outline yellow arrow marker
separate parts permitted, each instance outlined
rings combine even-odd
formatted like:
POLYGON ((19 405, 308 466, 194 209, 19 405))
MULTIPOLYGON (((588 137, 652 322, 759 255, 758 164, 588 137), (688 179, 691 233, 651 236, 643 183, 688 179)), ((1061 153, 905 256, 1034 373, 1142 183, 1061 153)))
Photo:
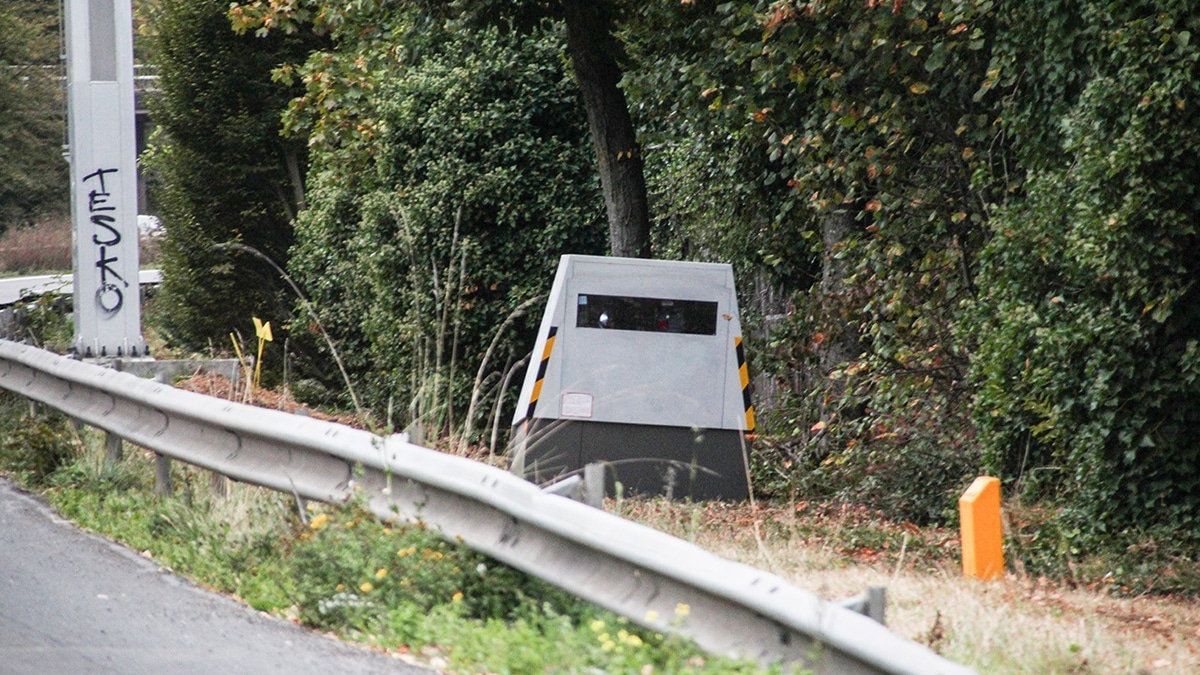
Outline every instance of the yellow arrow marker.
POLYGON ((260 381, 263 348, 266 341, 273 341, 270 322, 262 322, 258 317, 252 317, 258 341, 257 357, 255 367, 253 382, 256 387, 260 381))
POLYGON ((253 321, 255 325, 256 335, 260 340, 273 341, 273 339, 270 322, 263 322, 256 317, 252 317, 253 321))

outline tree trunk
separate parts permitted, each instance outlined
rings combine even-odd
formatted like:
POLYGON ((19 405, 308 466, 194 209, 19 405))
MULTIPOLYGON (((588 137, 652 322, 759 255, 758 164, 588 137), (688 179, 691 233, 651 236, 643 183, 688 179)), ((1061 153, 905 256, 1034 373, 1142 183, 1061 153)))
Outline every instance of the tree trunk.
POLYGON ((848 314, 849 304, 847 296, 846 280, 852 269, 851 261, 839 255, 840 250, 855 231, 855 222, 852 214, 844 212, 830 213, 822 221, 823 258, 820 288, 825 317, 830 329, 827 346, 821 353, 821 366, 823 373, 827 375, 841 365, 858 358, 862 352, 862 344, 859 338, 858 328, 848 314))
MULTIPOLYGON (((824 249, 820 287, 823 318, 829 332, 819 362, 821 373, 827 378, 836 370, 849 362, 856 361, 863 354, 864 346, 859 335, 859 327, 853 316, 859 309, 845 282, 854 268, 851 260, 840 255, 840 251, 854 235, 857 227, 853 213, 837 212, 826 215, 821 224, 824 249)), ((826 420, 852 421, 865 415, 865 405, 861 402, 853 402, 846 399, 849 378, 826 379, 826 403, 822 405, 821 418, 826 420)), ((827 440, 822 440, 820 445, 828 451, 827 440)))
POLYGON ((597 159, 609 224, 611 254, 624 257, 650 257, 648 204, 642 157, 624 94, 619 85, 621 70, 617 63, 618 48, 606 3, 589 0, 564 0, 563 5, 569 49, 576 78, 580 88, 597 159))

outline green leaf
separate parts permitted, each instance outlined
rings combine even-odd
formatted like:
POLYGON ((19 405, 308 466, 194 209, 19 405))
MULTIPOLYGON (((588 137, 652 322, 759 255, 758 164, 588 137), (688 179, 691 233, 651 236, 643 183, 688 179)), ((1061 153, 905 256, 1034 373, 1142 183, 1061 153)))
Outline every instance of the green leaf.
POLYGON ((926 71, 932 73, 942 68, 946 61, 947 51, 947 47, 945 43, 939 43, 934 46, 925 62, 924 67, 926 71))

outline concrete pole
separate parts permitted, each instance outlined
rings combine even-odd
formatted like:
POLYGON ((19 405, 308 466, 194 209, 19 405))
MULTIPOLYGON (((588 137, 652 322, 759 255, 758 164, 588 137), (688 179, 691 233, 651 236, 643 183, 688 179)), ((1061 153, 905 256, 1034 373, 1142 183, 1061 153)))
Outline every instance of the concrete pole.
POLYGON ((74 237, 74 298, 75 328, 74 349, 82 357, 142 356, 147 353, 140 326, 137 200, 136 135, 131 0, 66 0, 68 119, 72 217, 74 237))

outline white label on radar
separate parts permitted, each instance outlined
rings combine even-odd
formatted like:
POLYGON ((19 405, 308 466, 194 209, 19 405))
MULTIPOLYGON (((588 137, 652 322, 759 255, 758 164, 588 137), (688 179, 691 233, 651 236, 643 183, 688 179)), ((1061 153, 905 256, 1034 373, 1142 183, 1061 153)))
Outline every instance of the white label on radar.
POLYGON ((591 418, 593 415, 593 398, 592 394, 573 392, 563 392, 561 400, 560 417, 585 418, 591 418))

